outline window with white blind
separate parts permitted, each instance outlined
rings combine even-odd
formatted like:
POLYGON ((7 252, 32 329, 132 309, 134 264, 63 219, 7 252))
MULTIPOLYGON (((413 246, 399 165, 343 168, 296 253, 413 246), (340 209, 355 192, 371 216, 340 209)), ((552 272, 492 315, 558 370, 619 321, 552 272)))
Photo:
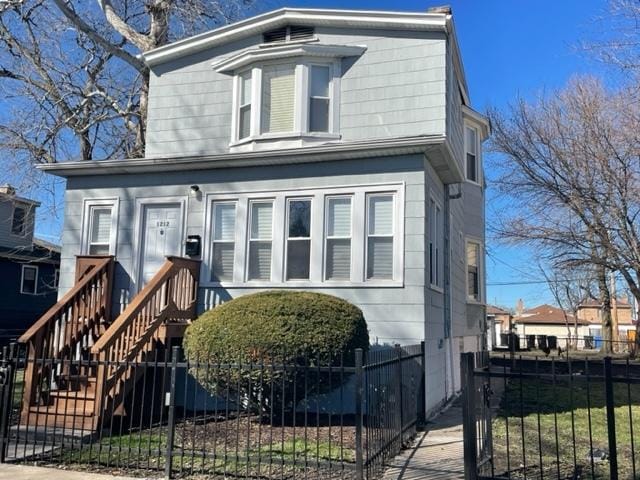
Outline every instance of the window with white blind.
POLYGON ((213 209, 213 234, 212 257, 211 261, 212 267, 212 273, 211 277, 213 281, 227 281, 233 279, 234 258, 235 250, 235 234, 236 206, 236 202, 215 202, 213 209))
POLYGON ((480 299, 480 272, 481 248, 479 242, 467 241, 466 248, 467 278, 467 296, 469 300, 478 302, 480 299))
POLYGON ((332 285, 365 286, 370 282, 380 286, 401 286, 403 281, 404 243, 404 188, 401 183, 367 186, 299 189, 290 191, 214 193, 207 195, 207 224, 204 244, 203 285, 210 286, 265 288, 280 285, 322 286, 326 282, 332 285))
POLYGON ((21 286, 20 294, 29 294, 33 295, 37 294, 38 268, 37 266, 29 265, 22 265, 21 286))
POLYGON ((286 280, 302 280, 309 279, 310 269, 311 239, 311 199, 289 199, 287 202, 287 222, 288 226, 287 230, 286 255, 286 280))
POLYGON ((83 222, 83 246, 82 250, 85 255, 115 255, 117 230, 117 208, 118 204, 117 199, 109 199, 105 200, 90 200, 85 202, 83 222))
POLYGON ((466 179, 472 182, 479 183, 479 175, 478 154, 477 156, 478 146, 477 131, 474 127, 465 126, 465 144, 466 166, 466 179))
POLYGON ((261 133, 292 132, 294 128, 295 77, 295 65, 271 65, 262 68, 262 92, 261 115, 262 122, 261 133))
POLYGON ((90 234, 88 246, 88 251, 89 255, 108 255, 110 251, 111 225, 112 207, 106 206, 95 206, 91 208, 90 227, 90 234))
POLYGON ((380 195, 368 195, 367 208, 367 279, 389 279, 393 278, 393 260, 394 222, 393 223, 394 200, 393 195, 384 194, 380 195))
POLYGON ((248 263, 248 280, 271 280, 272 249, 273 227, 273 201, 252 201, 250 204, 250 216, 249 223, 250 227, 248 263))
POLYGON ((332 136, 338 138, 338 117, 334 111, 338 104, 335 100, 339 89, 339 61, 329 61, 325 63, 309 63, 304 59, 287 63, 274 63, 255 64, 249 69, 237 74, 235 86, 234 129, 232 135, 232 147, 259 140, 261 145, 265 145, 266 140, 301 136, 306 138, 332 136))
POLYGON ((328 197, 326 205, 326 228, 325 251, 325 280, 349 280, 351 272, 351 246, 352 214, 351 216, 352 203, 351 196, 341 196, 337 197, 328 197))

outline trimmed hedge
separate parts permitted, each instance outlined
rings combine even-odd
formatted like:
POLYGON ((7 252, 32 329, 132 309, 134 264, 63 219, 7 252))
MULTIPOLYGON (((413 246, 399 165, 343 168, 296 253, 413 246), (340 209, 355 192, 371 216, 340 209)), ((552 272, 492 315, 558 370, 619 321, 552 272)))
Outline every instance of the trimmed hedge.
MULTIPOLYGON (((368 350, 369 338, 366 322, 361 310, 348 302, 333 296, 312 292, 284 291, 269 291, 238 297, 203 314, 186 329, 184 340, 185 352, 190 359, 225 364, 237 364, 241 365, 281 363, 300 366, 335 363, 341 356, 345 366, 353 365, 354 349, 368 350)), ((242 390, 241 394, 269 408, 267 399, 271 398, 280 406, 284 405, 291 410, 300 398, 294 398, 291 388, 296 379, 304 381, 305 369, 296 369, 295 374, 290 371, 274 370, 266 368, 261 371, 240 368, 234 370, 229 379, 199 370, 193 373, 203 385, 213 391, 230 388, 242 390), (257 388, 258 378, 261 386, 257 388)), ((337 374, 319 379, 314 377, 312 389, 307 394, 324 392, 340 385, 337 374)))
POLYGON ((190 358, 212 359, 217 362, 256 361, 264 357, 269 358, 274 357, 282 360, 298 358, 306 353, 312 358, 319 356, 324 361, 328 361, 330 356, 350 352, 357 348, 367 349, 369 344, 367 326, 361 310, 348 302, 333 296, 311 292, 283 291, 268 291, 239 297, 206 312, 190 325, 185 333, 184 346, 190 358))

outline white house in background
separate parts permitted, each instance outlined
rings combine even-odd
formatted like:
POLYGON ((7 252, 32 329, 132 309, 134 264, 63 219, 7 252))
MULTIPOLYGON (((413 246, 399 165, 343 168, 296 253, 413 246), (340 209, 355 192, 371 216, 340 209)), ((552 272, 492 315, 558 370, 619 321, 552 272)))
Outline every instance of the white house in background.
POLYGON ((167 255, 188 256, 201 261, 197 299, 200 313, 236 296, 266 289, 312 290, 342 297, 363 309, 373 342, 384 344, 426 342, 427 409, 433 409, 459 389, 459 353, 483 349, 485 329, 484 216, 485 195, 481 145, 490 132, 486 119, 472 109, 452 15, 446 7, 421 13, 283 8, 167 45, 142 55, 151 70, 146 158, 60 163, 39 168, 67 180, 60 289, 62 295, 75 288, 77 255, 113 254, 116 265, 111 323, 118 315, 123 297, 132 301, 155 276, 167 255))

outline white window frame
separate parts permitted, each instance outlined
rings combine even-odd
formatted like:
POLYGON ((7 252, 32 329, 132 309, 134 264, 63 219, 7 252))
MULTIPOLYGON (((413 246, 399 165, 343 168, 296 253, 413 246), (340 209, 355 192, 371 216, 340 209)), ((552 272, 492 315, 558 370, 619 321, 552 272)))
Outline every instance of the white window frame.
POLYGON ((20 292, 21 294, 30 295, 37 295, 38 293, 39 266, 35 265, 31 265, 23 264, 21 269, 20 292), (25 269, 35 269, 34 292, 28 292, 24 291, 25 269))
POLYGON ((428 249, 427 254, 429 254, 429 270, 428 271, 430 288, 440 293, 444 292, 444 254, 443 250, 444 226, 444 221, 442 205, 432 193, 429 197, 428 222, 429 228, 428 249), (434 255, 430 255, 432 246, 434 255), (432 211, 432 204, 435 210, 432 211))
POLYGON ((354 243, 353 239, 354 233, 354 194, 342 194, 340 195, 326 195, 324 199, 324 228, 323 243, 322 276, 323 282, 331 283, 336 282, 343 282, 343 279, 329 279, 327 276, 327 245, 330 240, 344 240, 348 239, 350 242, 350 278, 353 273, 354 267, 354 243), (341 236, 329 235, 329 212, 328 205, 332 199, 343 199, 347 197, 350 201, 350 218, 351 222, 349 236, 341 236))
MULTIPOLYGON (((211 218, 211 242, 210 255, 208 258, 210 265, 213 265, 214 244, 234 244, 234 266, 235 264, 235 258, 237 246, 235 235, 235 231, 237 231, 237 221, 238 203, 236 199, 227 199, 229 200, 216 201, 212 203, 211 218), (236 217, 234 225, 234 240, 215 240, 215 227, 216 223, 215 220, 216 206, 219 205, 234 205, 236 213, 236 217)), ((211 274, 213 274, 213 268, 211 268, 211 274)), ((232 273, 232 279, 233 277, 233 271, 232 273)))
POLYGON ((219 192, 206 194, 206 202, 203 221, 205 225, 203 261, 201 267, 201 287, 241 288, 263 288, 284 287, 325 288, 329 286, 338 288, 399 287, 404 286, 404 183, 375 184, 331 187, 313 186, 283 191, 268 191, 262 190, 238 192, 219 192), (385 193, 394 195, 394 222, 393 279, 366 279, 366 195, 370 194, 385 193), (328 197, 350 196, 352 204, 351 226, 351 274, 349 279, 325 280, 326 205, 328 197), (312 198, 310 280, 286 280, 286 256, 287 202, 290 199, 312 198), (211 241, 213 233, 211 227, 213 203, 228 199, 237 199, 236 244, 233 281, 211 281, 211 241), (258 280, 248 280, 250 223, 250 203, 254 201, 273 201, 272 265, 270 281, 258 280))
POLYGON ((91 238, 92 212, 94 208, 111 207, 111 220, 109 246, 109 255, 116 255, 117 246, 119 203, 119 197, 108 198, 92 199, 85 200, 83 210, 82 235, 82 246, 81 251, 83 255, 89 255, 89 251, 91 238))
POLYGON ((485 289, 484 280, 484 266, 483 262, 484 254, 483 243, 481 240, 474 237, 466 237, 464 244, 465 279, 465 296, 467 303, 474 304, 484 304, 483 297, 485 289), (469 286, 468 271, 469 265, 468 260, 467 249, 469 244, 477 245, 478 249, 478 263, 477 267, 478 271, 478 297, 477 299, 469 295, 469 286))
POLYGON ((340 138, 339 131, 339 99, 341 62, 337 59, 332 59, 325 62, 300 57, 286 60, 281 59, 256 63, 246 68, 241 69, 236 72, 233 81, 232 126, 230 146, 234 147, 261 140, 282 140, 307 137, 332 138, 340 138), (294 118, 294 125, 291 132, 275 132, 261 133, 262 119, 262 68, 273 65, 290 65, 295 67, 294 118), (329 96, 329 132, 309 132, 310 74, 312 65, 329 67, 330 71, 329 96), (239 139, 241 83, 240 77, 251 70, 251 115, 250 136, 239 139))
POLYGON ((472 184, 481 186, 482 182, 481 175, 482 169, 480 166, 481 161, 480 146, 480 133, 478 128, 467 123, 464 123, 464 173, 466 181, 472 184), (474 131, 475 139, 475 173, 476 181, 469 178, 467 166, 467 156, 470 152, 470 146, 467 141, 467 130, 471 130, 474 131))
POLYGON ((284 266, 285 280, 287 283, 298 282, 304 282, 311 279, 311 271, 313 258, 312 254, 313 248, 313 221, 315 210, 313 197, 305 196, 298 197, 294 196, 292 197, 287 197, 285 201, 285 241, 284 245, 285 249, 284 254, 284 266), (295 278, 291 279, 287 279, 288 265, 289 241, 308 241, 310 250, 309 255, 309 279, 299 279, 295 278), (308 201, 310 204, 310 229, 308 237, 289 237, 290 204, 293 201, 308 201))
MULTIPOLYGON (((250 279, 249 273, 250 269, 250 246, 252 241, 268 241, 265 239, 251 239, 252 205, 255 203, 272 203, 271 234, 271 267, 270 272, 271 282, 274 277, 274 248, 275 232, 276 202, 274 197, 256 197, 258 198, 248 199, 247 206, 247 212, 245 225, 246 239, 246 254, 244 260, 243 277, 246 282, 251 285, 266 281, 262 279, 250 279)), ((236 222, 236 237, 238 234, 238 225, 236 222)), ((236 277, 234 271, 234 278, 236 277)))
MULTIPOLYGON (((393 248, 392 253, 393 255, 392 264, 395 264, 395 255, 398 253, 395 251, 396 231, 396 226, 397 220, 395 207, 397 200, 394 192, 374 192, 365 194, 365 243, 364 247, 365 253, 365 278, 367 282, 374 283, 388 281, 388 279, 371 278, 367 278, 369 253, 368 249, 369 243, 369 238, 373 237, 378 238, 392 238, 393 248), (373 197, 384 197, 387 196, 391 197, 393 206, 392 230, 391 234, 370 234, 370 199, 373 197)), ((393 270, 391 281, 395 278, 396 273, 392 267, 392 272, 393 270)))

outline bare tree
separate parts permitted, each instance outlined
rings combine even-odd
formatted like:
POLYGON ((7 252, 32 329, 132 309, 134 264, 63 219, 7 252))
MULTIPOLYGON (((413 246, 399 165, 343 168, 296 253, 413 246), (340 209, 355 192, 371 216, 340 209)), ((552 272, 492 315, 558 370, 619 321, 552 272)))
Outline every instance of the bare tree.
POLYGON ((536 245, 554 264, 573 268, 587 266, 595 268, 603 314, 603 330, 611 332, 611 300, 607 283, 607 273, 614 270, 621 273, 636 299, 640 299, 640 232, 636 219, 640 213, 640 108, 633 92, 626 89, 615 91, 608 90, 594 78, 576 78, 564 89, 530 103, 519 101, 506 113, 490 111, 493 127, 493 149, 500 154, 496 167, 500 171, 499 188, 510 197, 512 207, 504 216, 498 230, 503 239, 536 245))

